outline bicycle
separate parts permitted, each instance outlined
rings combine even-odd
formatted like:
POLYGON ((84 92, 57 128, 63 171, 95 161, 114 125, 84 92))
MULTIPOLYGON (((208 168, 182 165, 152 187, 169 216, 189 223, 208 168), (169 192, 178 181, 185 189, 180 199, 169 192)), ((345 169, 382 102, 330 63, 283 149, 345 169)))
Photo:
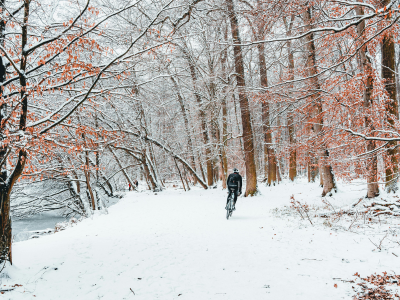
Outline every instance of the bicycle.
POLYGON ((234 194, 235 190, 233 189, 231 189, 231 193, 230 191, 227 200, 226 210, 227 210, 226 216, 227 220, 232 216, 232 213, 234 209, 234 194))

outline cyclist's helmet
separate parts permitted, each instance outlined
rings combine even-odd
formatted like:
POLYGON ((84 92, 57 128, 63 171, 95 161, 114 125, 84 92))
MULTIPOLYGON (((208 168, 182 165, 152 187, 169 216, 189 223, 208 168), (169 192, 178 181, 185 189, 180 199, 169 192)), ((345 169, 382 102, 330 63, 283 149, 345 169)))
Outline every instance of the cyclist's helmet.
POLYGON ((239 170, 236 168, 234 168, 233 171, 235 173, 239 173, 239 170))

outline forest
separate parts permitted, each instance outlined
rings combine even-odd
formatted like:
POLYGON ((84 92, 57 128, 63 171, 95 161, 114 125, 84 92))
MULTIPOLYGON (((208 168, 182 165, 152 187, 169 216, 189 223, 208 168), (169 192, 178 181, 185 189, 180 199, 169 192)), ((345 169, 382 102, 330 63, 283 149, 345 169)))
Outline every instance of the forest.
MULTIPOLYGON (((109 202, 124 196, 127 189, 137 190, 135 182, 147 193, 161 197, 172 185, 187 193, 226 189, 226 181, 233 168, 239 169, 244 181, 243 199, 260 197, 261 187, 273 191, 286 182, 293 183, 291 190, 313 185, 320 199, 337 196, 339 183, 345 186, 357 182, 362 188, 362 195, 351 201, 369 200, 363 210, 371 216, 398 220, 400 209, 398 198, 400 123, 399 119, 400 1, 394 0, 127 0, 0 0, 0 242, 0 270, 13 263, 12 218, 21 219, 54 210, 65 218, 87 219, 108 210, 109 202), (389 201, 379 202, 382 196, 391 195, 389 201)), ((292 205, 312 226, 312 220, 306 217, 308 208, 293 198, 292 205)))

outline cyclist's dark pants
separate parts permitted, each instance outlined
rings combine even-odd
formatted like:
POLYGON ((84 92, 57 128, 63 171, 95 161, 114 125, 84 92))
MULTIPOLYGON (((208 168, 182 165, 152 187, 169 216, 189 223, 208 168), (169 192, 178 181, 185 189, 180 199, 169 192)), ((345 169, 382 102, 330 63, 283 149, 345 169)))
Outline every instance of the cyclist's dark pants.
MULTIPOLYGON (((228 200, 231 195, 232 192, 234 196, 234 205, 235 205, 237 201, 238 189, 236 188, 227 188, 229 189, 229 193, 228 200)), ((228 205, 228 201, 227 199, 227 203, 228 205)))

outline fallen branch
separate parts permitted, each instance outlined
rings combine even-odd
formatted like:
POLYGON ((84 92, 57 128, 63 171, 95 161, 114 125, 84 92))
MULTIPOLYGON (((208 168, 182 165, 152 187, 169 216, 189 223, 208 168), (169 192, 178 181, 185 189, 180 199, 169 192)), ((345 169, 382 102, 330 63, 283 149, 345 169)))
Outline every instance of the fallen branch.
POLYGON ((302 212, 304 213, 311 224, 313 227, 313 224, 308 214, 309 208, 308 210, 308 206, 305 202, 305 204, 301 204, 299 201, 295 200, 294 195, 293 195, 290 197, 291 201, 291 207, 297 210, 302 218, 303 219, 305 219, 302 213, 302 212))
POLYGON ((386 238, 388 233, 386 233, 386 234, 380 241, 379 246, 376 245, 372 240, 368 238, 371 242, 374 246, 375 244, 375 247, 381 251, 382 249, 382 243, 385 238, 386 238))

